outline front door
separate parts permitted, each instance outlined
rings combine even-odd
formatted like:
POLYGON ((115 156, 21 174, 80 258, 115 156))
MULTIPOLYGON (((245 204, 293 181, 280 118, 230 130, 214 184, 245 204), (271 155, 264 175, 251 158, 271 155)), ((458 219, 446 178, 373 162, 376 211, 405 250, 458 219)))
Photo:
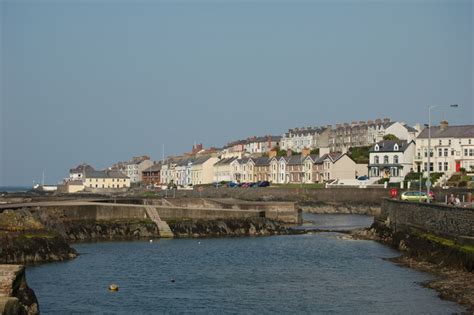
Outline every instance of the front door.
POLYGON ((456 161, 455 167, 456 171, 456 172, 460 172, 461 165, 460 161, 456 161))

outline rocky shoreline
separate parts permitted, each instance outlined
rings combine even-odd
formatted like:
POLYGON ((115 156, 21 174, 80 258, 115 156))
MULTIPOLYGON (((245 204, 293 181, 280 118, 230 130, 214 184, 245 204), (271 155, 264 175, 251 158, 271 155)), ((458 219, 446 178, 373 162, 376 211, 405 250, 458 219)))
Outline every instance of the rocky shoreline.
POLYGON ((350 235, 355 239, 374 240, 400 251, 402 255, 389 261, 399 265, 435 275, 436 279, 427 282, 423 284, 425 287, 433 289, 437 291, 440 298, 452 301, 464 306, 468 309, 466 314, 474 314, 474 252, 469 248, 465 249, 455 248, 445 244, 437 238, 415 231, 408 233, 393 233, 385 226, 379 223, 374 223, 370 228, 361 230, 353 231, 350 235))

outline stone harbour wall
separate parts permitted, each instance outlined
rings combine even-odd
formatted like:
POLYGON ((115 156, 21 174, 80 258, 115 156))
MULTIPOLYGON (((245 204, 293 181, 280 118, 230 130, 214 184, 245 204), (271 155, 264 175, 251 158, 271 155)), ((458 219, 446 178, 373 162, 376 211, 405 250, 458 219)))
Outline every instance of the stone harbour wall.
POLYGON ((411 228, 419 229, 436 234, 461 239, 467 242, 474 244, 474 208, 463 208, 437 204, 419 203, 388 199, 384 199, 383 201, 380 215, 375 218, 378 222, 385 224, 395 232, 402 231, 411 228))

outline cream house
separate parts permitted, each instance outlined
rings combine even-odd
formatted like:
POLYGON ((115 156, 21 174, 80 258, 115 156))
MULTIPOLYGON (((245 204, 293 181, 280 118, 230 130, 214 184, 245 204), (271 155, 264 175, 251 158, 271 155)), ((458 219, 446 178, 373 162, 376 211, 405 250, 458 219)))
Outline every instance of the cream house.
POLYGON ((205 157, 199 157, 193 160, 190 172, 191 176, 191 185, 209 184, 213 182, 214 176, 214 164, 220 160, 216 157, 207 156, 205 157))
POLYGON ((86 170, 85 177, 83 181, 85 189, 99 190, 104 189, 121 189, 130 187, 130 179, 124 174, 117 170, 105 170, 101 171, 93 170, 86 170))
POLYGON ((214 164, 214 176, 213 181, 216 182, 230 182, 234 180, 232 176, 232 169, 231 163, 236 160, 237 160, 237 157, 232 157, 228 158, 223 158, 214 164))
POLYGON ((260 157, 255 159, 254 160, 255 164, 254 165, 254 177, 255 181, 269 181, 271 180, 270 169, 270 159, 266 157, 260 157))
POLYGON ((367 175, 367 164, 358 164, 353 160, 345 153, 341 153, 333 152, 322 156, 316 161, 315 165, 317 174, 315 174, 316 178, 316 181, 321 182, 334 180, 347 179, 354 179, 359 176, 363 176, 367 175))
POLYGON ((306 156, 303 161, 303 182, 306 183, 311 183, 318 182, 317 177, 317 173, 315 164, 318 160, 320 155, 316 155, 312 154, 306 156))

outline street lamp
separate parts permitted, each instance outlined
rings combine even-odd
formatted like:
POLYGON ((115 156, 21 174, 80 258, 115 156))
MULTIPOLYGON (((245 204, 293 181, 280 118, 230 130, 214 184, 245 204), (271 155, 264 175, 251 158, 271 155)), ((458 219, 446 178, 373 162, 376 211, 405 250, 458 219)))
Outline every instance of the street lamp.
POLYGON ((430 176, 431 166, 430 158, 431 156, 431 110, 440 107, 447 107, 456 108, 460 106, 457 104, 452 104, 450 105, 435 105, 429 106, 429 113, 428 134, 428 152, 427 173, 427 177, 428 177, 426 182, 427 194, 427 202, 430 203, 429 195, 431 184, 430 176))

